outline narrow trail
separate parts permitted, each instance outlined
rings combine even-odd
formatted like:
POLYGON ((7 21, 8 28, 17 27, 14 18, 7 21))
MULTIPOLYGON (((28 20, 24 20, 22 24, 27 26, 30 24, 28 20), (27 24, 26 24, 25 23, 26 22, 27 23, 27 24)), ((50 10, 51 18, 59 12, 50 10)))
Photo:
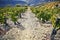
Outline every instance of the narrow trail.
POLYGON ((50 35, 51 35, 52 29, 54 28, 51 26, 51 24, 44 24, 44 25, 41 25, 41 23, 39 21, 37 17, 35 17, 35 14, 32 13, 32 11, 30 10, 30 7, 28 7, 27 11, 25 13, 22 13, 22 18, 17 21, 20 22, 22 26, 26 29, 23 30, 22 31, 21 30, 19 31, 19 29, 14 29, 15 28, 11 29, 9 32, 6 33, 6 35, 3 37, 4 39, 8 39, 8 40, 50 40, 50 35), (9 38, 12 38, 12 39, 9 39, 9 38), (18 36, 19 34, 20 36, 18 36), (15 31, 12 30, 15 30, 15 31), (13 33, 13 32, 15 32, 13 33), (12 36, 12 35, 14 35, 12 36), (48 26, 47 26, 48 25, 48 26), (21 31, 21 32, 20 32, 21 31))
POLYGON ((23 32, 22 34, 23 36, 22 36, 22 40, 25 40, 26 39, 26 40, 42 40, 45 39, 45 40, 50 40, 50 35, 51 35, 52 29, 54 27, 50 26, 50 24, 45 24, 44 26, 41 26, 40 22, 39 21, 37 17, 35 17, 35 14, 31 12, 30 8, 28 8, 28 10, 22 15, 23 16, 23 19, 21 19, 21 23, 23 25, 23 27, 27 28, 23 32), (46 25, 50 26, 50 27, 47 27, 46 25), (44 37, 48 37, 48 38, 44 38, 44 37), (46 36, 46 35, 48 35, 46 36), (46 26, 46 27, 45 27, 46 26))
POLYGON ((21 15, 23 16, 21 20, 21 24, 26 28, 36 27, 40 26, 40 23, 36 21, 38 21, 38 20, 35 16, 31 11, 29 7, 28 10, 24 13, 21 15))

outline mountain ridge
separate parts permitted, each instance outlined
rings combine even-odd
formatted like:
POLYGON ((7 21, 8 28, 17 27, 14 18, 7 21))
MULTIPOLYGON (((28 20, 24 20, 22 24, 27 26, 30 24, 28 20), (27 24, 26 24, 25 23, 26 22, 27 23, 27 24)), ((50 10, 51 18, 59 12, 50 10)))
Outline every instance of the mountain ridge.
POLYGON ((12 5, 13 6, 17 4, 23 5, 34 6, 44 3, 56 1, 59 1, 57 0, 26 0, 28 1, 17 0, 13 1, 15 0, 0 0, 0 6, 12 5))
POLYGON ((26 2, 22 1, 0 1, 0 7, 9 5, 14 6, 17 4, 23 5, 28 4, 26 2))

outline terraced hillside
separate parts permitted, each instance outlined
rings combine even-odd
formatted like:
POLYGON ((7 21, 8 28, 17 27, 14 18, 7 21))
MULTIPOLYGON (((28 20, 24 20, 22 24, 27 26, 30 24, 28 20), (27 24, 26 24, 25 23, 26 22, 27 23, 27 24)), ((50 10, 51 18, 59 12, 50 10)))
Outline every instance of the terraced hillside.
POLYGON ((60 4, 60 2, 49 2, 51 3, 47 3, 43 6, 45 6, 45 8, 51 9, 52 8, 59 4, 60 4))

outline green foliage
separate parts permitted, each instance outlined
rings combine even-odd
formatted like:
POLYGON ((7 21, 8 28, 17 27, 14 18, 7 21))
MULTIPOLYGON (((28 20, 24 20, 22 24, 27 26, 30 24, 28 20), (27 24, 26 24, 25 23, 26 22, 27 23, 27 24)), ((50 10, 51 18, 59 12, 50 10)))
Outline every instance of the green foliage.
MULTIPOLYGON (((52 3, 45 5, 44 6, 36 7, 31 7, 32 12, 34 13, 39 20, 41 20, 42 17, 42 21, 46 21, 44 20, 48 21, 52 21, 51 22, 54 28, 55 26, 56 28, 59 27, 60 27, 60 23, 59 22, 58 26, 56 26, 56 20, 58 17, 58 15, 60 15, 60 8, 55 6, 55 3, 50 4, 52 3)), ((57 4, 57 3, 56 2, 56 4, 57 4)), ((59 17, 60 17, 60 16, 59 16, 59 17)))
POLYGON ((0 8, 0 23, 2 24, 6 21, 7 21, 7 19, 11 18, 10 19, 14 22, 17 22, 19 15, 22 16, 20 14, 26 11, 27 10, 26 7, 19 7, 21 6, 17 7, 9 7, 11 6, 8 7, 0 8), (6 18, 6 20, 4 19, 6 18))
POLYGON ((56 15, 52 15, 50 20, 51 20, 53 27, 55 27, 56 21, 56 17, 57 19, 56 15))
POLYGON ((18 4, 16 4, 16 7, 20 7, 20 5, 18 4))

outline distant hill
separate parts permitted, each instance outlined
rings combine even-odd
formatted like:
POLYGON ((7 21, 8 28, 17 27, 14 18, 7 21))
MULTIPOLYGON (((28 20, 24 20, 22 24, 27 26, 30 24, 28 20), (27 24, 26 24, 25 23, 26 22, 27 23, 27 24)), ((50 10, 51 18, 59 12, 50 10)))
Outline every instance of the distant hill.
POLYGON ((56 6, 56 5, 60 4, 60 2, 52 2, 48 3, 44 5, 47 9, 51 9, 51 8, 56 6))
POLYGON ((3 6, 9 5, 9 4, 13 6, 17 4, 24 5, 34 6, 45 3, 49 2, 58 1, 60 0, 29 0, 25 1, 19 0, 0 0, 0 7, 3 6))
POLYGON ((60 0, 31 0, 33 1, 29 1, 29 5, 31 6, 35 6, 39 4, 45 3, 49 2, 60 1, 60 0))
POLYGON ((35 6, 38 7, 47 9, 51 9, 56 7, 60 7, 60 2, 59 1, 55 2, 50 2, 43 4, 35 6))
POLYGON ((0 7, 8 5, 15 6, 17 4, 23 5, 23 6, 27 4, 26 2, 22 1, 0 1, 0 7))

